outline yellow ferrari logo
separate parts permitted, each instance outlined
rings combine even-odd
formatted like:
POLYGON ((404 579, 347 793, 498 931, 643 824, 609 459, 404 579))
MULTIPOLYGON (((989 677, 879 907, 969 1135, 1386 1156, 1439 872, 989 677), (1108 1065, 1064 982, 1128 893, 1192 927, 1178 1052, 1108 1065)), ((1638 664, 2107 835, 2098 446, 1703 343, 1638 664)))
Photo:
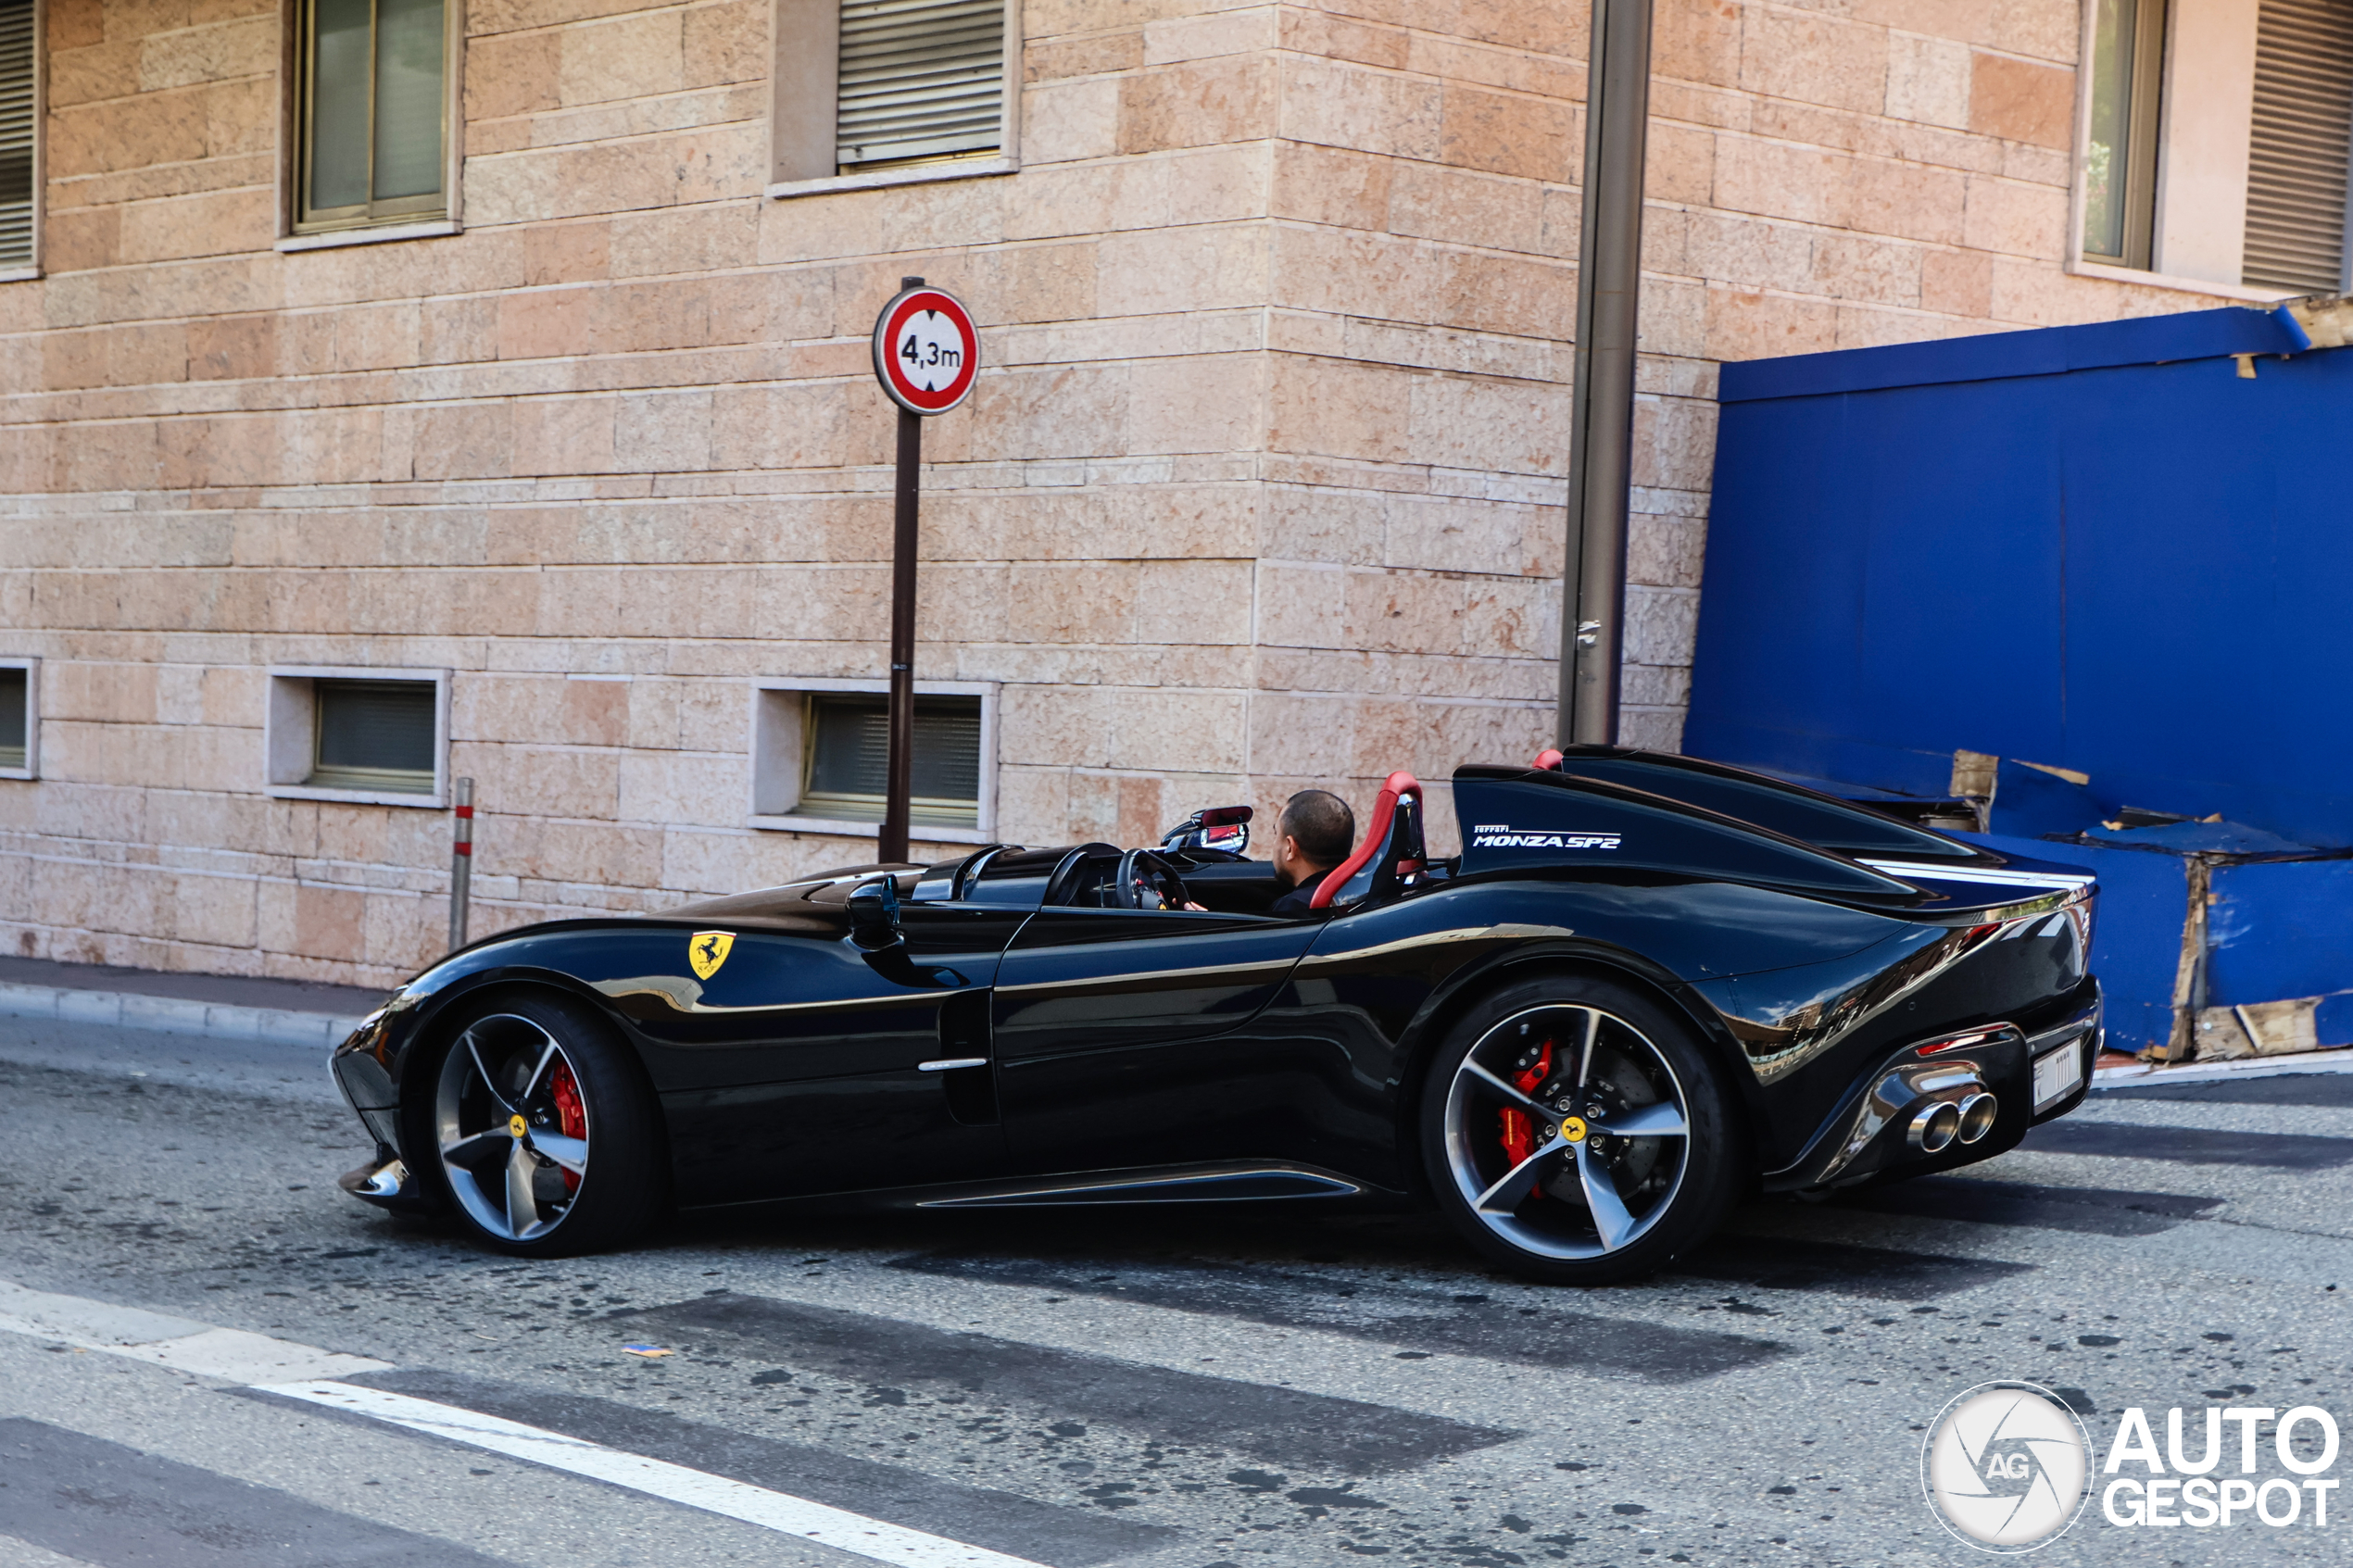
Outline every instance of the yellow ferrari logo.
POLYGON ((1561 1139, 1574 1144, 1582 1142, 1588 1135, 1587 1123, 1579 1117, 1571 1116, 1564 1119, 1559 1130, 1561 1139))
POLYGON ((689 943, 689 963, 698 979, 708 980, 723 966, 731 951, 734 936, 732 933, 711 931, 695 933, 689 943))
POLYGON ((527 1124, 524 1117, 520 1114, 513 1114, 510 1118, 508 1129, 511 1137, 520 1140, 526 1136, 527 1124))

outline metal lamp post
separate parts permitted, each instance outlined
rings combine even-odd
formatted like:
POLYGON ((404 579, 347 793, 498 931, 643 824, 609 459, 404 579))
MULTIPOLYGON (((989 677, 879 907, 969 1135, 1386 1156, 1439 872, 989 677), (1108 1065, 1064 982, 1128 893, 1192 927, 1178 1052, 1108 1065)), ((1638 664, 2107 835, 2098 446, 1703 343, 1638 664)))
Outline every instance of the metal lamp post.
POLYGON ((1560 744, 1615 744, 1618 734, 1625 577, 1641 276, 1641 252, 1653 0, 1593 0, 1575 352, 1567 558, 1564 581, 1557 730, 1560 744))

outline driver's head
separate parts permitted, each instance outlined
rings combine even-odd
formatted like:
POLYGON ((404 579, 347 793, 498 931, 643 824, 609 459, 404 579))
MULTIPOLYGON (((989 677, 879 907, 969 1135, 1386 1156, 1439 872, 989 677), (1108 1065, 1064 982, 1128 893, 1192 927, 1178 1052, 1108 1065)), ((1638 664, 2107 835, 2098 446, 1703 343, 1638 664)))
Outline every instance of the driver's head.
POLYGON ((1277 822, 1276 864, 1294 878, 1327 870, 1347 859, 1354 842, 1353 814, 1346 802, 1327 791, 1310 789, 1294 795, 1285 806, 1277 822))

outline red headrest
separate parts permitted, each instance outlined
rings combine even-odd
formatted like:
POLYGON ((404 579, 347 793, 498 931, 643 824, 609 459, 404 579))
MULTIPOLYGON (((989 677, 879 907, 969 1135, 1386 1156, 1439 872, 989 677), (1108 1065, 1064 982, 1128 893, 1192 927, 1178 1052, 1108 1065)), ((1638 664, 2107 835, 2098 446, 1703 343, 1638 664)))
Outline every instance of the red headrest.
POLYGON ((1363 839, 1350 858, 1325 876, 1309 900, 1311 909, 1328 909, 1350 883, 1371 867, 1373 886, 1408 871, 1418 871, 1423 853, 1419 819, 1420 786, 1413 774, 1401 771, 1389 775, 1378 794, 1363 839))
POLYGON ((1549 771, 1557 768, 1564 759, 1564 755, 1560 750, 1554 748, 1547 748, 1538 755, 1531 765, 1534 769, 1549 771))

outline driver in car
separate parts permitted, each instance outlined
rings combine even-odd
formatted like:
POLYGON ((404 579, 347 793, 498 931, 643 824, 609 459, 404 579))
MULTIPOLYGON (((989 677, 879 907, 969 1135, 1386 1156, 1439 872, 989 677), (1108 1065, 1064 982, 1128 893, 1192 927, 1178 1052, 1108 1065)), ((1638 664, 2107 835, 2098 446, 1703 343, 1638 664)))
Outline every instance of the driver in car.
POLYGON ((1278 820, 1272 862, 1277 875, 1290 889, 1274 903, 1269 912, 1281 916, 1305 916, 1313 912, 1310 901, 1327 874, 1348 858, 1354 842, 1354 822, 1350 806, 1333 793, 1312 788, 1290 797, 1278 820))

